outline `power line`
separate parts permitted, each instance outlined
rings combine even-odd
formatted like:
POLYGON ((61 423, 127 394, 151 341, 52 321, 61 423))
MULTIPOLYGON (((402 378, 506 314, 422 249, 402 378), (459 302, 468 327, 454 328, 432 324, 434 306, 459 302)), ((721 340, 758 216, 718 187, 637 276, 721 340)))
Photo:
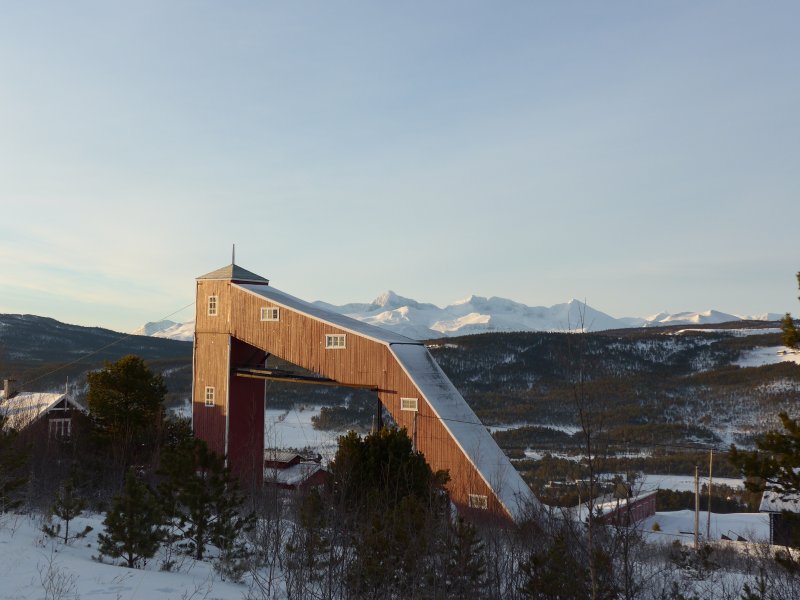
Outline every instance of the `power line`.
MULTIPOLYGON (((129 334, 124 334, 118 339, 84 355, 72 361, 34 378, 21 383, 19 387, 24 387, 78 363, 86 359, 96 355, 105 350, 138 334, 131 333, 129 334)), ((194 305, 194 301, 185 306, 157 320, 162 321, 194 305)))

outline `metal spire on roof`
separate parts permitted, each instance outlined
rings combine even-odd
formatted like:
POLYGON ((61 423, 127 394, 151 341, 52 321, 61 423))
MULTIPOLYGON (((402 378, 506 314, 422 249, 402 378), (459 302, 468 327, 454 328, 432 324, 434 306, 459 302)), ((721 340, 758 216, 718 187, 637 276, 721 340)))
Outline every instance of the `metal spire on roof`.
POLYGON ((235 244, 236 243, 232 244, 232 258, 231 263, 232 265, 235 264, 235 244))

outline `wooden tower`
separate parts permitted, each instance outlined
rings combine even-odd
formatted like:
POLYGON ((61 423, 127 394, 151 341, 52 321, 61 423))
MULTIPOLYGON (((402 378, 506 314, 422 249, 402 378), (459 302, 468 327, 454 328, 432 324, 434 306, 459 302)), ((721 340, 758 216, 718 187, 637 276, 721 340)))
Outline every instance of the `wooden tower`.
POLYGON ((518 520, 536 500, 531 491, 421 342, 405 337, 310 304, 271 287, 268 280, 233 264, 197 278, 192 415, 195 435, 206 441, 213 450, 227 456, 230 467, 242 478, 260 479, 263 472, 265 379, 291 380, 372 389, 400 427, 405 427, 433 469, 448 469, 451 479, 448 488, 453 502, 463 511, 484 511, 518 520), (272 355, 319 375, 313 378, 264 368, 266 356, 272 355))

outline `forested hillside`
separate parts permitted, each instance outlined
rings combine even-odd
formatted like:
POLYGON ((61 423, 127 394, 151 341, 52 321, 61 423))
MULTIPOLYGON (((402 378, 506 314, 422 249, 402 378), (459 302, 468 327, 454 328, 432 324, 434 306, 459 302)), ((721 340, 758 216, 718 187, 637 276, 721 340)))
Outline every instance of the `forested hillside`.
MULTIPOLYGON (((648 329, 582 335, 543 333, 494 334, 459 338, 430 347, 434 357, 459 388, 483 422, 490 425, 513 424, 578 426, 574 394, 577 382, 583 379, 585 399, 605 410, 604 429, 611 441, 632 446, 659 442, 749 443, 752 435, 777 424, 778 410, 794 411, 800 396, 800 365, 785 362, 754 367, 735 366, 742 355, 755 348, 779 346, 779 334, 756 331, 744 336, 741 330, 656 331, 648 329)), ((517 429, 517 444, 521 444, 526 431, 517 429)))
MULTIPOLYGON (((429 342, 431 353, 485 424, 498 428, 497 440, 508 452, 581 450, 575 401, 576 383, 582 380, 585 399, 603 410, 602 436, 611 449, 630 452, 652 449, 655 444, 701 444, 722 447, 732 442, 747 445, 757 433, 778 425, 776 414, 782 409, 794 413, 800 401, 800 366, 788 362, 752 367, 736 367, 737 361, 755 348, 779 346, 780 338, 773 323, 735 323, 730 326, 630 329, 599 333, 577 334, 535 332, 482 334, 429 342)), ((14 377, 31 391, 61 389, 68 376, 80 392, 87 372, 130 353, 142 356, 153 369, 164 374, 172 403, 188 402, 191 386, 191 343, 165 339, 126 335, 104 329, 81 327, 30 315, 0 315, 0 375, 14 377)), ((373 396, 368 392, 269 382, 267 386, 267 406, 278 407, 297 403, 330 405, 317 420, 318 428, 343 430, 353 426, 368 426, 373 413, 373 396)))
POLYGON ((192 343, 137 335, 129 335, 98 327, 85 327, 63 323, 50 318, 32 315, 0 314, 0 378, 10 377, 16 380, 16 385, 24 391, 43 391, 62 390, 69 379, 71 388, 80 395, 85 389, 87 372, 101 368, 106 361, 115 361, 126 355, 133 354, 143 357, 153 370, 164 375, 169 391, 167 403, 177 404, 188 399, 191 388, 191 367, 192 343))

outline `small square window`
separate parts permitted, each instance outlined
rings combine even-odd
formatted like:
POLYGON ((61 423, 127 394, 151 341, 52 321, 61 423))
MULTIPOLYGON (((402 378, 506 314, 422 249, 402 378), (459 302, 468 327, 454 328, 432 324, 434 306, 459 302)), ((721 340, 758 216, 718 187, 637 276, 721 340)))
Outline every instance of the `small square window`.
POLYGON ((215 406, 215 388, 211 386, 205 386, 205 407, 211 407, 215 406))
POLYGON ((214 295, 208 297, 208 316, 217 316, 218 312, 218 296, 214 295))
POLYGON ((260 312, 260 321, 279 321, 280 317, 279 308, 277 307, 261 307, 260 312))
POLYGON ((469 500, 469 507, 484 510, 488 509, 488 499, 486 495, 469 494, 468 498, 469 500))
POLYGON ((71 433, 71 418, 56 418, 54 419, 50 419, 48 425, 50 439, 66 439, 70 437, 71 433))
POLYGON ((418 411, 418 398, 401 398, 401 410, 404 411, 414 411, 414 412, 418 411))
POLYGON ((346 334, 326 334, 325 339, 325 349, 346 349, 346 334))

